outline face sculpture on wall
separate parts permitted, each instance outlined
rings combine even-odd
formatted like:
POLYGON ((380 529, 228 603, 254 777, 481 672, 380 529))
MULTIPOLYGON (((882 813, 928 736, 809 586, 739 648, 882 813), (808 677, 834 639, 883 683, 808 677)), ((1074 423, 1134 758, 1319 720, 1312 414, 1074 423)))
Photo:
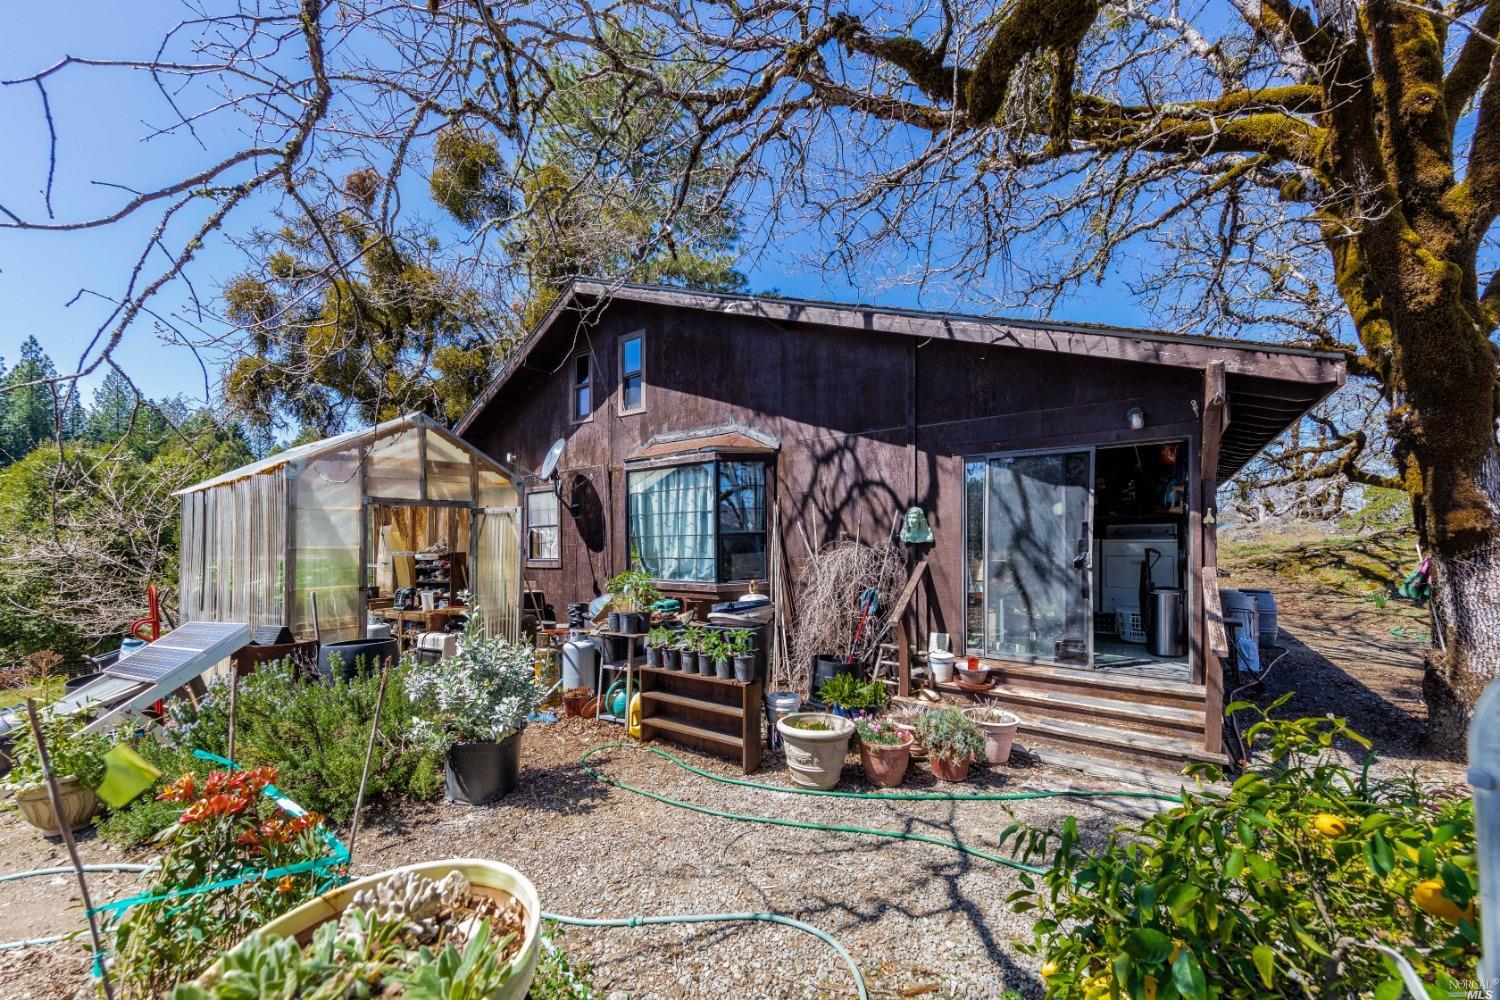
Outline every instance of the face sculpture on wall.
POLYGON ((903 542, 910 544, 930 543, 933 539, 933 535, 923 510, 919 507, 913 506, 905 513, 900 535, 903 542))

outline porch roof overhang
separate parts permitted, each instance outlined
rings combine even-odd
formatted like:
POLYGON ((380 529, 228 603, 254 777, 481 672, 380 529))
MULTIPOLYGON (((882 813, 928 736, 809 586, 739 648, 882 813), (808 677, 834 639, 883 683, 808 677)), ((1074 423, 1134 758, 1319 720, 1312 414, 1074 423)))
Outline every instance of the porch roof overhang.
POLYGON ((457 433, 465 435, 552 331, 595 321, 610 302, 621 301, 762 319, 768 331, 786 332, 810 324, 873 334, 906 336, 1200 370, 1215 361, 1223 361, 1227 384, 1229 417, 1217 472, 1219 481, 1226 481, 1300 417, 1345 382, 1345 360, 1339 353, 1285 345, 1094 324, 1040 321, 701 291, 580 278, 573 280, 456 426, 457 433))
POLYGON ((769 436, 744 428, 708 428, 679 433, 654 436, 626 457, 625 464, 635 466, 673 464, 698 458, 741 455, 773 455, 779 449, 779 442, 769 436))

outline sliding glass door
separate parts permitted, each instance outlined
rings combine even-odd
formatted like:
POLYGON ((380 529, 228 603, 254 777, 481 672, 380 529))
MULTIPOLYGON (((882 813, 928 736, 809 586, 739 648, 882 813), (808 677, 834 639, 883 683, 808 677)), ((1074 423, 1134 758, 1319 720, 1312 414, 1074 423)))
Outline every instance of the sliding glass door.
POLYGON ((1092 662, 1091 550, 1092 486, 1092 450, 1081 449, 1055 452, 981 456, 966 460, 967 651, 1007 659, 1031 660, 1086 666, 1092 662))

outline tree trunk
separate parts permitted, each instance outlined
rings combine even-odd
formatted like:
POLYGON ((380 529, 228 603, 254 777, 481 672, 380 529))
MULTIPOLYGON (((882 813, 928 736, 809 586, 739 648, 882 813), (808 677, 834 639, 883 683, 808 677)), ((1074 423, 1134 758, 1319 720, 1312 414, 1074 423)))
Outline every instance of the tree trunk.
MULTIPOLYGON (((1428 652, 1422 692, 1428 707, 1428 737, 1432 748, 1454 759, 1463 759, 1466 753, 1466 738, 1474 705, 1488 684, 1500 673, 1500 546, 1492 534, 1464 547, 1433 543, 1433 599, 1438 626, 1434 636, 1435 647, 1428 652)), ((1492 523, 1500 523, 1500 458, 1493 447, 1474 481, 1488 500, 1492 523)), ((1441 522, 1454 514, 1433 498, 1423 498, 1423 505, 1441 522)))

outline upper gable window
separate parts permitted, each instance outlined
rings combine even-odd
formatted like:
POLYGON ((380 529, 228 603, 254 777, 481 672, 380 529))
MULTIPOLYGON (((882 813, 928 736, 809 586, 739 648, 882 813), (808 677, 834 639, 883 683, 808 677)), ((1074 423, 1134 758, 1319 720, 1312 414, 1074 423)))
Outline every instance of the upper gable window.
POLYGON ((572 363, 571 382, 571 395, 572 421, 586 420, 592 412, 592 388, 591 355, 586 353, 574 358, 572 363))
POLYGON ((620 408, 623 413, 644 410, 643 346, 643 333, 637 332, 624 337, 619 341, 620 377, 621 394, 620 399, 620 408))

